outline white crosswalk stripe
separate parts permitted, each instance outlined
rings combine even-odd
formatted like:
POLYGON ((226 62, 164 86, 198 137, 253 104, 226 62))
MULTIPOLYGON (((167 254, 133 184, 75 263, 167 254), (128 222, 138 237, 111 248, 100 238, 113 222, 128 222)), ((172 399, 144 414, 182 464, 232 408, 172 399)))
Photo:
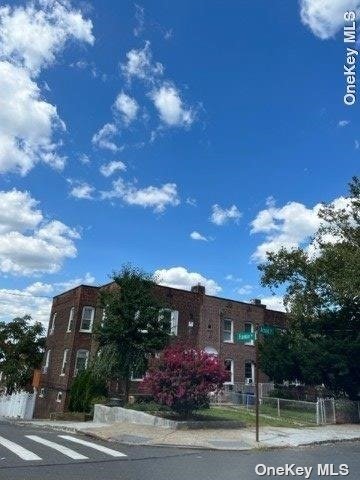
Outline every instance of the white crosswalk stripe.
POLYGON ((0 445, 1 445, 9 450, 22 459, 26 461, 43 460, 39 456, 16 443, 9 440, 1 436, 0 437, 0 445))
POLYGON ((73 459, 82 460, 88 459, 89 458, 67 447, 62 445, 40 437, 36 435, 26 435, 26 437, 36 442, 46 446, 55 450, 73 459))
POLYGON ((85 440, 70 436, 71 435, 58 435, 59 437, 69 441, 89 447, 94 449, 111 456, 116 457, 126 457, 127 455, 123 453, 116 450, 111 449, 107 447, 96 444, 92 442, 86 441, 85 440))

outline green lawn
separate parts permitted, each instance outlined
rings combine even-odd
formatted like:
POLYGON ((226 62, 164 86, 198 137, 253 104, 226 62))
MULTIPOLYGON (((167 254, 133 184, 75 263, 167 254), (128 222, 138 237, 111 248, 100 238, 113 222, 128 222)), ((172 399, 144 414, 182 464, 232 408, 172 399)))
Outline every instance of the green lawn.
MULTIPOLYGON (((215 421, 218 420, 230 420, 243 422, 248 426, 255 426, 255 413, 253 409, 247 409, 243 407, 219 406, 212 406, 211 408, 198 410, 193 416, 193 420, 215 421)), ((277 417, 277 410, 269 406, 262 405, 260 412, 260 425, 265 426, 294 427, 305 426, 315 423, 308 420, 309 415, 304 415, 305 412, 291 411, 291 418, 285 415, 284 410, 284 417, 277 417)), ((152 402, 150 403, 140 403, 132 405, 128 405, 129 408, 146 412, 152 414, 174 419, 176 418, 167 407, 162 407, 152 402)))
MULTIPOLYGON (((255 411, 241 407, 212 406, 209 410, 202 410, 198 412, 205 417, 213 417, 213 418, 225 420, 225 419, 243 421, 248 426, 255 426, 255 411)), ((267 426, 292 427, 307 426, 311 423, 304 419, 299 418, 295 419, 283 417, 277 417, 277 412, 260 411, 260 425, 267 426)))

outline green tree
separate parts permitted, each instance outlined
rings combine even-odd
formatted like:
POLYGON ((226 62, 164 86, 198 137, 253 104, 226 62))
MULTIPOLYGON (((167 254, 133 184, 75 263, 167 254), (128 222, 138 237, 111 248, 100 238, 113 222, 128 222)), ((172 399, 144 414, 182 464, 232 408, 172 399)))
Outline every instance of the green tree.
POLYGON ((359 392, 360 378, 360 185, 359 178, 354 177, 350 183, 348 197, 329 204, 324 204, 318 213, 322 223, 309 246, 288 251, 283 248, 277 253, 267 253, 267 262, 259 266, 262 276, 262 285, 271 287, 273 291, 280 287, 286 288, 285 301, 289 315, 289 330, 266 339, 260 348, 262 369, 276 380, 299 380, 312 385, 323 385, 340 394, 345 393, 352 398, 356 398, 359 392))
POLYGON ((124 401, 128 402, 131 377, 135 372, 145 371, 147 364, 147 358, 164 347, 169 339, 169 319, 163 315, 159 315, 162 306, 154 297, 154 291, 155 283, 153 277, 134 267, 125 264, 120 272, 112 275, 113 284, 110 288, 103 292, 101 301, 104 309, 104 318, 96 333, 99 346, 98 352, 94 362, 94 370, 97 375, 107 379, 113 378, 124 381, 124 401))
POLYGON ((96 378, 90 368, 89 369, 83 370, 78 373, 71 387, 70 392, 69 410, 73 412, 85 412, 89 413, 91 411, 93 399, 105 396, 106 394, 106 387, 104 379, 96 378))
POLYGON ((42 324, 38 322, 32 324, 30 315, 26 315, 21 318, 16 318, 9 322, 0 322, 0 369, 3 373, 7 393, 11 394, 16 389, 20 389, 29 385, 31 381, 34 369, 38 368, 41 364, 45 344, 44 331, 42 324))

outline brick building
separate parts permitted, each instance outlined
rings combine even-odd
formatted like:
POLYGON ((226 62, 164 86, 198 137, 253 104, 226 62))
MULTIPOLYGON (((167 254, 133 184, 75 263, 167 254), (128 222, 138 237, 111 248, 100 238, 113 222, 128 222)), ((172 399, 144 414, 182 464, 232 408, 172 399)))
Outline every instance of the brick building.
MULTIPOLYGON (((192 287, 191 291, 157 285, 155 294, 171 312, 171 333, 177 337, 211 353, 217 354, 229 372, 230 384, 241 382, 250 383, 254 382, 254 367, 255 355, 253 343, 234 343, 234 333, 241 331, 253 331, 256 325, 268 324, 284 327, 286 322, 284 313, 268 309, 256 299, 251 304, 218 297, 206 295, 204 287, 200 285, 192 287)), ((47 418, 51 412, 62 412, 66 410, 69 398, 69 391, 74 377, 79 370, 85 367, 96 351, 96 341, 92 333, 94 325, 101 321, 103 312, 99 302, 101 288, 109 288, 109 284, 102 287, 98 287, 82 285, 54 297, 52 306, 46 343, 46 349, 42 366, 42 376, 35 408, 35 418, 47 418)), ((260 382, 265 382, 269 379, 260 371, 260 382)), ((133 379, 132 388, 134 392, 140 379, 133 379)))

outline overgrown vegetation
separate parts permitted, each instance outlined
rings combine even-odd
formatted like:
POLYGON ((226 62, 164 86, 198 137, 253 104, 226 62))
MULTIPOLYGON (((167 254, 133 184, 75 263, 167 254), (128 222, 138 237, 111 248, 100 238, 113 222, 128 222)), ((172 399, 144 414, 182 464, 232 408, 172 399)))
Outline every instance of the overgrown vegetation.
POLYGON ((70 394, 69 410, 72 412, 83 412, 90 413, 93 407, 94 403, 100 403, 106 398, 106 386, 104 380, 101 380, 95 377, 90 369, 83 370, 78 373, 71 387, 70 394))

